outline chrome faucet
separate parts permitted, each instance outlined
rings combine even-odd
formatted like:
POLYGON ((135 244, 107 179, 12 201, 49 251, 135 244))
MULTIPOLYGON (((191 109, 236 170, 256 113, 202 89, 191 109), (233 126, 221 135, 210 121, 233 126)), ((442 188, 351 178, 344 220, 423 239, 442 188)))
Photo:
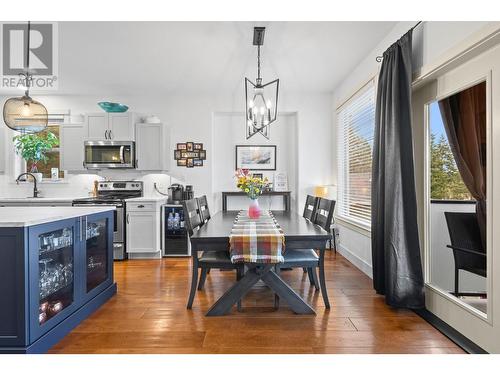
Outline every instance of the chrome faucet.
POLYGON ((39 191, 37 188, 37 183, 36 178, 32 173, 26 172, 27 173, 22 173, 16 178, 16 182, 18 185, 20 181, 27 181, 26 179, 22 180, 20 180, 21 177, 25 175, 28 175, 32 177, 34 185, 33 192, 33 198, 37 198, 39 193, 39 191))

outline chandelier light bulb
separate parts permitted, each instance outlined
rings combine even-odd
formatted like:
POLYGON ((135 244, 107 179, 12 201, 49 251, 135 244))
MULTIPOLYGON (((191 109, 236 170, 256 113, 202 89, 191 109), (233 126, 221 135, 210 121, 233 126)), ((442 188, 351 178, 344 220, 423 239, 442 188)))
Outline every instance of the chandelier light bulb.
POLYGON ((254 107, 254 103, 253 100, 249 100, 248 105, 249 109, 250 108, 254 107))
POLYGON ((260 107, 260 114, 263 115, 264 115, 265 111, 265 109, 262 105, 262 107, 260 107))
POLYGON ((272 108, 272 104, 270 100, 268 99, 266 103, 268 111, 269 110, 272 108))
POLYGON ((30 117, 32 115, 31 110, 29 103, 24 103, 24 104, 21 111, 21 115, 24 117, 30 117))

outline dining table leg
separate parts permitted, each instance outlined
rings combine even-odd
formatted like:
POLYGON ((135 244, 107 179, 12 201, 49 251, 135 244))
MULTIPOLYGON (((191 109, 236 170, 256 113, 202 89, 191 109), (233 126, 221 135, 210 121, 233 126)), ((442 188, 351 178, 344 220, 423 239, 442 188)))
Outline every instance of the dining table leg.
POLYGON ((286 301, 291 309, 298 314, 315 314, 314 309, 309 305, 287 284, 273 270, 274 264, 260 265, 250 266, 249 269, 242 278, 220 297, 207 313, 206 316, 221 316, 230 312, 233 305, 243 298, 256 283, 261 280, 282 299, 286 301))
POLYGON ((206 316, 221 316, 229 313, 233 305, 243 298, 246 294, 261 278, 261 272, 267 272, 274 265, 270 264, 265 266, 262 270, 256 267, 249 269, 242 278, 223 294, 211 308, 207 313, 206 316))
POLYGON ((279 297, 287 302, 289 307, 297 314, 315 314, 315 310, 302 299, 299 295, 272 270, 271 270, 261 276, 262 281, 276 293, 279 297))

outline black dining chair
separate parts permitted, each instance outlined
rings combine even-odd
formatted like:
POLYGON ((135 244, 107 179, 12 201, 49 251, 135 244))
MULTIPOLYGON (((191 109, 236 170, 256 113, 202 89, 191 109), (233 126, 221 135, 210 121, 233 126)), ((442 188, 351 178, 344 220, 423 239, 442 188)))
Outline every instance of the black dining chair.
MULTIPOLYGON (((211 268, 237 270, 237 281, 243 276, 243 264, 233 264, 230 259, 229 253, 227 249, 219 251, 212 251, 202 252, 202 255, 196 254, 192 254, 192 276, 191 287, 187 305, 187 309, 191 309, 196 291, 195 289, 202 290, 208 272, 211 268), (198 269, 201 269, 201 274, 199 282, 198 281, 198 269)), ((198 199, 190 199, 182 202, 185 223, 189 236, 191 236, 204 225, 200 213, 198 199)), ((238 309, 240 309, 240 302, 238 302, 238 309)))
MULTIPOLYGON (((320 255, 313 249, 296 250, 293 249, 284 251, 284 263, 278 264, 275 267, 276 272, 279 273, 281 268, 306 268, 310 282, 318 291, 320 288, 326 309, 330 307, 326 286, 326 282, 324 270, 324 249, 320 250, 320 255), (319 281, 316 271, 317 267, 319 270, 319 281)), ((335 206, 335 201, 322 198, 318 198, 316 211, 312 222, 320 226, 331 234, 330 228, 333 218, 333 214, 335 206)), ((279 298, 276 294, 275 299, 275 307, 279 307, 279 298)))
POLYGON ((310 195, 307 195, 303 213, 303 217, 311 221, 313 220, 315 215, 318 201, 318 198, 310 195))
POLYGON ((208 222, 208 221, 211 217, 209 209, 206 195, 204 195, 196 199, 198 199, 198 205, 201 218, 202 222, 204 223, 208 222))
POLYGON ((446 246, 452 249, 455 263, 455 277, 454 294, 459 297, 459 270, 464 270, 486 278, 486 251, 482 244, 480 229, 478 223, 476 213, 464 212, 444 212, 446 218, 451 244, 446 246))

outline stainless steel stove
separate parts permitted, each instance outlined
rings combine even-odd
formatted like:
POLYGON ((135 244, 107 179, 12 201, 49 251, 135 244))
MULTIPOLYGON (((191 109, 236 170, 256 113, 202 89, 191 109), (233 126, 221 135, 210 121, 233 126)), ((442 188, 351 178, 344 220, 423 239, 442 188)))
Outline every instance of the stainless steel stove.
POLYGON ((103 182, 99 182, 97 188, 97 196, 88 198, 78 199, 73 201, 73 206, 115 206, 114 217, 114 260, 122 260, 127 258, 126 247, 126 227, 125 223, 126 217, 126 199, 139 197, 143 197, 143 182, 139 181, 107 181, 103 182))

